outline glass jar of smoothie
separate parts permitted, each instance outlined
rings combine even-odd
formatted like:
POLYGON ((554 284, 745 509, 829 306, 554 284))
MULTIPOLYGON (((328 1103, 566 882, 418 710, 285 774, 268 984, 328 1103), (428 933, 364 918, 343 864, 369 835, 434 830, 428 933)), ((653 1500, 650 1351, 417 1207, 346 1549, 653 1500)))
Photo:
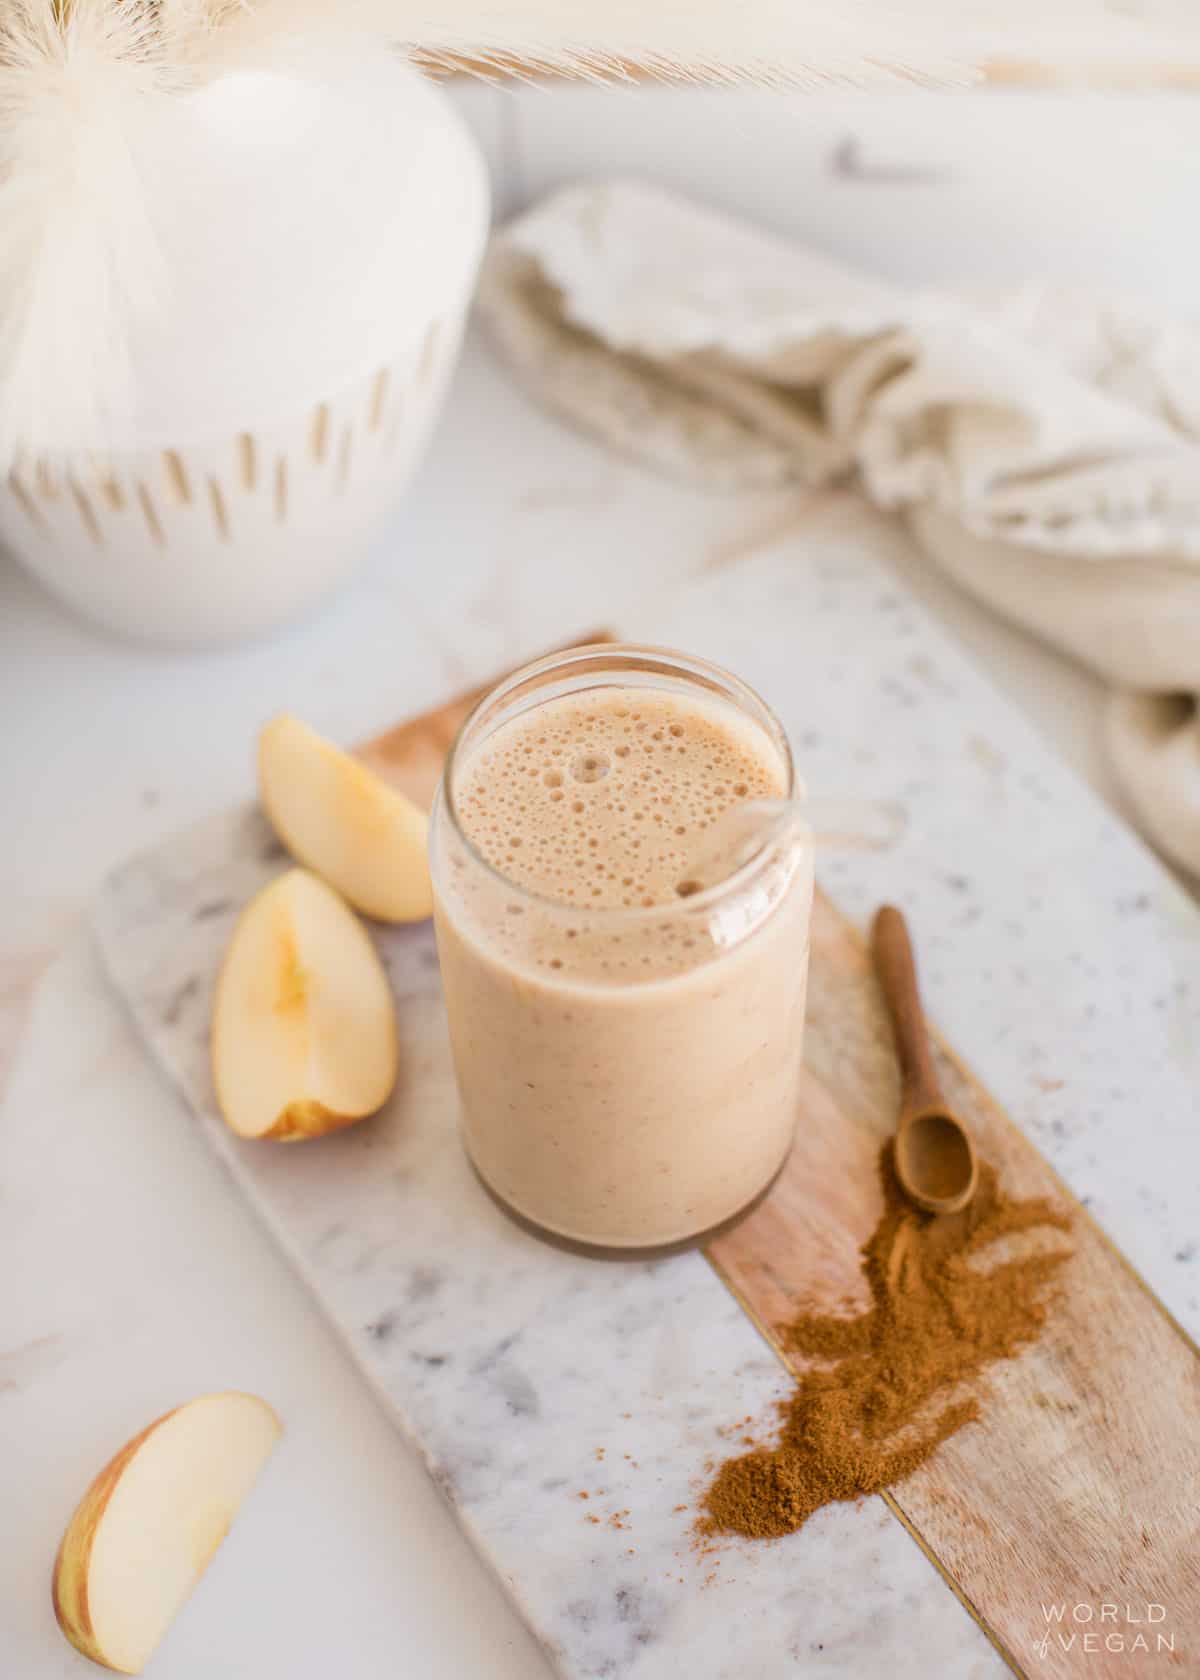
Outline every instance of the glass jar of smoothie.
POLYGON ((429 837, 438 945, 467 1153, 492 1194, 527 1223, 575 1243, 615 1250, 655 1248, 698 1238, 745 1210, 769 1186, 788 1153, 797 1119, 813 876, 811 835, 797 819, 762 823, 723 860, 722 847, 742 817, 791 809, 797 790, 788 740, 775 716, 750 688, 718 667, 668 650, 615 644, 574 649, 538 660, 495 687, 467 719, 447 760, 429 837))

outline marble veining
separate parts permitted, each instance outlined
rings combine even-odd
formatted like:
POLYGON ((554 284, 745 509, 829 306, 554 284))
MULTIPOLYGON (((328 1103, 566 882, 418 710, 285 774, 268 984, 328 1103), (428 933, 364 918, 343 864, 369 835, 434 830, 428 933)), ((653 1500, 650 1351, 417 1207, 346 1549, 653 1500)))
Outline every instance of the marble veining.
MULTIPOLYGON (((748 1415, 763 1427, 784 1380, 769 1351, 700 1255, 623 1266, 584 1260, 541 1245, 503 1219, 470 1175, 454 1132, 455 1100, 429 928, 385 931, 379 941, 399 1001, 404 1059, 397 1097, 378 1118, 314 1144, 288 1148, 238 1142, 215 1116, 206 1061, 212 980, 239 905, 281 866, 278 848, 253 810, 219 816, 112 877, 93 915, 104 958, 146 1040, 207 1135, 311 1288, 565 1676, 633 1680, 679 1672, 699 1680, 805 1675, 926 1675, 937 1652, 940 1672, 971 1680, 1003 1671, 1002 1660, 880 1501, 824 1510, 798 1535, 769 1547, 727 1543, 706 1556, 689 1539, 695 1495, 728 1430, 748 1415)), ((896 539, 886 523, 833 505, 821 524, 650 608, 624 630, 722 660, 752 680, 783 715, 813 790, 901 802, 909 819, 887 850, 830 852, 819 872, 841 906, 862 918, 885 895, 902 899, 917 927, 929 1000, 943 1027, 1194 1335, 1200 1328, 1194 1236, 1194 1107, 1199 1060, 1200 918, 1145 850, 1051 758, 1032 730, 903 593, 872 551, 896 539)))

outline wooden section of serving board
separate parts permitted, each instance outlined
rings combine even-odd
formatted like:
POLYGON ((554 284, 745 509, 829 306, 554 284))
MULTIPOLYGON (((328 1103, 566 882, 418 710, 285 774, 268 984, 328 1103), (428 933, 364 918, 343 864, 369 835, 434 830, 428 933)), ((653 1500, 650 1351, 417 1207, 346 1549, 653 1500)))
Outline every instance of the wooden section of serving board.
MULTIPOLYGON (((937 1057, 948 1102, 972 1124, 983 1158, 998 1168, 1007 1191, 1018 1196, 1051 1196, 1073 1212, 1074 1224, 1062 1295, 1039 1342, 988 1372, 983 1421, 947 1441, 927 1465, 886 1496, 888 1503, 1016 1672, 1060 1679, 1193 1671, 1200 1624, 1200 1354, 1041 1156, 948 1046, 938 1044, 937 1057), (1115 1605, 1118 1622, 1100 1620, 1100 1605, 1115 1605), (1064 1624, 1047 1607, 1068 1606, 1064 1624)), ((880 1216, 877 1156, 898 1111, 899 1081, 887 1018, 861 935, 818 889, 813 916, 806 1075, 802 1115, 793 1155, 768 1196, 746 1220, 708 1245, 707 1258, 786 1365, 790 1358, 776 1330, 802 1307, 834 1307, 862 1294, 858 1250, 880 1216)), ((357 755, 409 796, 428 805, 436 788, 443 754, 483 688, 365 743, 357 755)))
MULTIPOLYGON (((1200 1365, 1197 1350, 1011 1120, 945 1044, 936 1055, 947 1100, 971 1125, 982 1153, 1015 1196, 1051 1196, 1073 1212, 1072 1257, 1065 1268, 1062 1294, 1039 1341, 987 1373, 983 1421, 944 1442, 930 1463, 894 1489, 887 1501, 1018 1671, 1062 1677, 1195 1671, 1194 1631, 1200 1627, 1200 1365), (1092 1621, 1047 1624, 1041 1606, 1078 1604, 1092 1621), (1120 1626, 1098 1622, 1102 1602, 1119 1605, 1120 1626), (1173 1633, 1179 1649, 1158 1651, 1156 1641, 1173 1633), (1139 1632, 1148 1638, 1149 1653, 1128 1649, 1139 1632), (1162 1607, 1162 1621, 1146 1623, 1147 1603, 1162 1607), (1127 1604, 1141 1624, 1125 1624, 1127 1604), (1125 1643, 1104 1648, 1114 1631, 1125 1643)), ((818 893, 814 915, 806 1085, 796 1147, 770 1195, 745 1221, 710 1245, 708 1257, 785 1362, 789 1358, 774 1328, 809 1302, 831 1305, 860 1293, 857 1249, 879 1217, 876 1159, 899 1106, 899 1083, 888 1023, 862 936, 818 893)))

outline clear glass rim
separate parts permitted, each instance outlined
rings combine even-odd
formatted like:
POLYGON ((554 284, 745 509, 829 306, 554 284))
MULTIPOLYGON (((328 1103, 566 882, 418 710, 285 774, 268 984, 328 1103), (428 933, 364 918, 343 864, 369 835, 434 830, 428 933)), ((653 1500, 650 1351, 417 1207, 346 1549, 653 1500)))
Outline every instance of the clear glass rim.
POLYGON ((764 729, 779 754, 785 776, 785 800, 795 798, 796 776, 790 741, 777 715, 753 687, 720 665, 663 645, 600 641, 546 654, 518 668, 483 694, 461 722, 445 758, 440 786, 440 802, 456 837, 476 867, 507 892, 555 914, 607 926, 660 923, 665 915, 697 915, 717 907, 751 886, 770 864, 771 848, 761 848, 723 880, 676 902, 649 907, 601 906, 596 908, 570 905, 514 881, 484 857, 462 828, 454 796, 454 771, 474 726, 486 711, 501 706, 521 688, 540 677, 616 671, 623 666, 632 673, 657 674, 691 682, 732 703, 764 729))

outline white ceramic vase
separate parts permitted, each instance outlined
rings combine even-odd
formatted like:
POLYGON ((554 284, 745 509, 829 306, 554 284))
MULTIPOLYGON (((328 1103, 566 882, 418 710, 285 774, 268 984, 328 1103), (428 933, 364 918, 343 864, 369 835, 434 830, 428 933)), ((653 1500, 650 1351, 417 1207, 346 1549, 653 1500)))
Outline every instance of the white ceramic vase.
POLYGON ((96 622, 143 637, 195 643, 248 636, 302 613, 339 584, 357 565, 420 455, 452 371, 488 226, 488 179, 478 148, 443 95, 410 68, 380 53, 320 82, 260 72, 232 74, 184 100, 141 164, 151 216, 164 250, 169 289, 162 306, 133 329, 130 413, 105 437, 81 438, 61 471, 18 469, 0 490, 0 537, 51 591, 96 622))

